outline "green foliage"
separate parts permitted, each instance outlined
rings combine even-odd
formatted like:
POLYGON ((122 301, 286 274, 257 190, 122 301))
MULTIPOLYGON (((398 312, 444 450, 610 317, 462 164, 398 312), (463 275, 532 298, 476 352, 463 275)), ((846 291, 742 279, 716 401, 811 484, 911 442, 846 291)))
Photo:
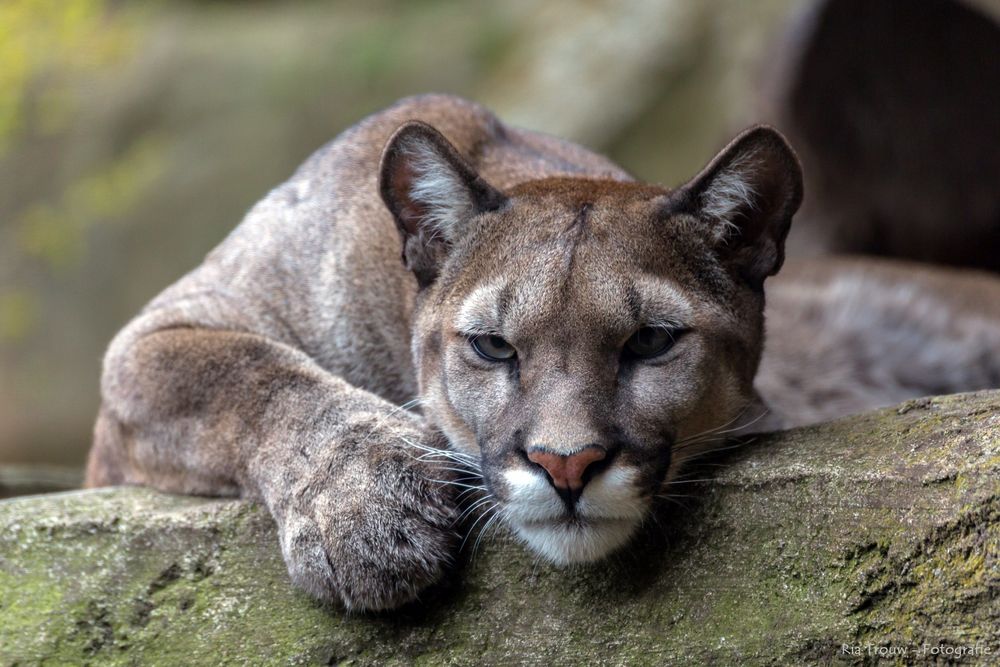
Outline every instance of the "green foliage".
POLYGON ((0 5, 0 90, 0 155, 15 134, 25 128, 27 115, 37 114, 36 129, 44 133, 52 133, 64 128, 73 111, 70 87, 71 77, 118 60, 132 49, 131 31, 110 10, 108 0, 5 0, 0 5))
POLYGON ((63 268, 79 260, 84 252, 88 230, 103 221, 111 221, 122 217, 154 181, 162 169, 163 140, 155 136, 146 136, 135 143, 119 158, 74 182, 55 203, 40 202, 29 207, 16 220, 17 235, 20 245, 29 256, 41 259, 54 268, 63 268))
MULTIPOLYGON (((108 0, 7 0, 0 4, 0 117, 0 158, 26 138, 42 139, 65 132, 79 110, 76 89, 79 77, 97 72, 124 59, 134 48, 134 32, 121 13, 112 11, 108 0)), ((146 140, 126 150, 120 159, 92 168, 91 172, 69 183, 55 201, 44 199, 30 202, 17 211, 9 211, 0 232, 6 246, 4 274, 14 274, 16 283, 0 291, 0 343, 24 340, 38 327, 40 295, 35 288, 15 278, 27 272, 32 260, 42 260, 45 270, 65 267, 82 258, 86 230, 98 222, 124 213, 152 174, 151 157, 155 142, 146 140)), ((11 280, 11 275, 0 275, 4 280, 11 280)))
POLYGON ((0 293, 0 343, 7 341, 14 341, 24 338, 31 329, 36 319, 36 303, 27 292, 23 290, 10 289, 0 293))

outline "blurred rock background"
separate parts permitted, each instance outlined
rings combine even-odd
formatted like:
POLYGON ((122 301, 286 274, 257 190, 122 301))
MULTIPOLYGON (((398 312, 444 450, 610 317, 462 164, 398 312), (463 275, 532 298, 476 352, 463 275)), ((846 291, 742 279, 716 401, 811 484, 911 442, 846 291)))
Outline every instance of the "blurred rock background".
MULTIPOLYGON (((735 130, 759 118, 756 93, 769 50, 803 3, 792 0, 588 0, 510 1, 374 0, 369 2, 136 0, 3 0, 0 4, 0 462, 80 464, 85 458, 97 404, 100 356, 111 337, 149 298, 197 263, 268 189, 282 181, 308 154, 355 121, 405 95, 430 91, 455 92, 481 101, 515 124, 571 138, 609 154, 643 179, 672 186, 692 175, 735 130)), ((998 0, 977 2, 996 12, 998 0)))

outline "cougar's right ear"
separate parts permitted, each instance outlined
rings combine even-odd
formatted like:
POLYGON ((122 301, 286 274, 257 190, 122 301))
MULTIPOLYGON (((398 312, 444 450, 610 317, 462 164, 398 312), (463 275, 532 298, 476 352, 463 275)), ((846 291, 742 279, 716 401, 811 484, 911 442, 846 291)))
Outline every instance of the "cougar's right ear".
POLYGON ((506 201, 504 195, 485 181, 440 132, 423 122, 411 121, 400 127, 389 140, 383 152, 380 169, 380 195, 393 216, 402 237, 404 262, 415 275, 421 287, 428 285, 437 277, 438 269, 452 243, 459 237, 465 224, 473 217, 484 212, 500 208, 506 201))

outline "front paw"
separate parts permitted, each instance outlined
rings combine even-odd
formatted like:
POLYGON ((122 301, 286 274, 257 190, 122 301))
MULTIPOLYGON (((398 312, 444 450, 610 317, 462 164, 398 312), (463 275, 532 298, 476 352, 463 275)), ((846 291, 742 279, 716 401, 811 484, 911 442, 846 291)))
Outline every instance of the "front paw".
POLYGON ((300 488, 278 519, 281 548, 293 583, 317 598, 342 604, 348 610, 379 610, 395 608, 415 599, 421 590, 441 579, 457 545, 454 529, 456 511, 449 485, 438 482, 443 474, 432 465, 414 459, 408 451, 380 446, 362 457, 346 452, 300 488))

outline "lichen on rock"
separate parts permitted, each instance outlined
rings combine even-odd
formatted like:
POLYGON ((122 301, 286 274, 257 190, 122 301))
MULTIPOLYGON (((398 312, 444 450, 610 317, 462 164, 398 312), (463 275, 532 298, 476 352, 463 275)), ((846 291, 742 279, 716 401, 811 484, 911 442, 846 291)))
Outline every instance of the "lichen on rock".
POLYGON ((686 485, 685 497, 664 507, 628 551, 597 565, 566 569, 544 565, 506 535, 485 541, 473 558, 467 554, 445 584, 396 614, 350 615, 321 605, 291 587, 282 563, 272 522, 264 509, 242 501, 170 496, 139 488, 105 489, 20 498, 0 502, 0 664, 485 664, 536 663, 687 664, 788 664, 872 658, 845 653, 845 646, 905 649, 912 662, 924 647, 979 647, 969 663, 1000 653, 1000 391, 923 400, 822 425, 762 437, 698 474, 706 481, 686 485))

